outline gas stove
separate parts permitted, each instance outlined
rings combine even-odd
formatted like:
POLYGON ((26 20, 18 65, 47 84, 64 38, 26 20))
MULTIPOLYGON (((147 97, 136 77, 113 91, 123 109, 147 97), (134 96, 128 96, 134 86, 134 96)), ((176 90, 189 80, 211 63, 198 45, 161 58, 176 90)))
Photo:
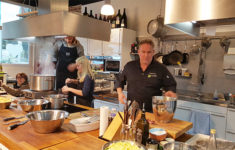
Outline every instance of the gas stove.
POLYGON ((54 90, 52 91, 39 91, 41 92, 37 91, 34 91, 27 89, 23 90, 22 90, 24 94, 24 97, 27 98, 39 99, 46 96, 50 94, 56 94, 59 92, 54 90))
POLYGON ((70 113, 72 113, 88 110, 80 107, 78 107, 71 105, 67 104, 63 104, 65 105, 60 109, 58 110, 63 110, 69 112, 70 113))

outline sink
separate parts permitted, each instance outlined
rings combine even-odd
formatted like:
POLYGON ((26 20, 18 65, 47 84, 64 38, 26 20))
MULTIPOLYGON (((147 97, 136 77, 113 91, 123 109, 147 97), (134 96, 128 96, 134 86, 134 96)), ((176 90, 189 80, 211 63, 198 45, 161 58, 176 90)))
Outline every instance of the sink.
MULTIPOLYGON (((206 150, 207 144, 208 146, 209 135, 199 134, 197 134, 195 135, 187 141, 185 142, 188 144, 194 146, 199 150, 206 150)), ((235 143, 233 142, 228 141, 223 139, 216 138, 218 150, 234 150, 235 148, 235 143)))

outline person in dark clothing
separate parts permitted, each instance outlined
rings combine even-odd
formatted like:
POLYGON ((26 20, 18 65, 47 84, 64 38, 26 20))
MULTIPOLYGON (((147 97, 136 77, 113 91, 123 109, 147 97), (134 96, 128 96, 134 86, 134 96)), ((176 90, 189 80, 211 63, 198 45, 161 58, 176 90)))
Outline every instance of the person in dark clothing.
POLYGON ((23 96, 24 94, 22 90, 25 89, 29 89, 28 77, 27 76, 25 73, 18 73, 16 76, 17 83, 14 86, 14 88, 8 86, 3 84, 2 86, 5 91, 9 94, 13 96, 20 97, 18 96, 23 96))
POLYGON ((166 67, 153 59, 154 51, 154 43, 150 40, 147 39, 140 42, 139 46, 138 53, 140 59, 133 61, 129 62, 125 65, 123 70, 116 82, 116 86, 118 94, 118 98, 120 102, 124 104, 126 100, 134 100, 138 101, 141 106, 144 101, 146 111, 152 111, 152 96, 157 96, 162 95, 161 87, 165 92, 165 96, 176 97, 176 81, 166 67), (123 88, 127 81, 127 99, 123 92, 123 88))
POLYGON ((84 56, 82 56, 76 60, 78 78, 76 79, 67 78, 65 82, 66 84, 67 85, 62 88, 62 92, 65 94, 69 94, 69 96, 68 100, 73 103, 73 96, 76 96, 76 103, 79 104, 92 107, 93 94, 94 88, 94 76, 88 59, 84 56), (71 84, 76 85, 72 87, 67 84, 71 84))
POLYGON ((55 57, 56 59, 57 57, 56 70, 56 89, 58 89, 62 88, 65 84, 66 77, 67 78, 77 78, 77 74, 75 62, 76 59, 82 56, 84 56, 84 51, 83 47, 79 42, 74 36, 66 36, 63 41, 57 41, 54 43, 55 57))

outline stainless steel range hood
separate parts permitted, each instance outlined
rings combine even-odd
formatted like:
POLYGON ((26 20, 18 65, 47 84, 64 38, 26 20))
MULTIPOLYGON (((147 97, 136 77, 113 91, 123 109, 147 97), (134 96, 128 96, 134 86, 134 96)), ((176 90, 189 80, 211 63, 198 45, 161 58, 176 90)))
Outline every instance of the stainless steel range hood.
POLYGON ((235 5, 234 0, 166 0, 165 11, 165 18, 164 23, 168 26, 188 34, 194 36, 199 36, 200 34, 200 27, 211 26, 228 25, 235 24, 235 5))
POLYGON ((88 38, 105 41, 109 41, 110 37, 111 27, 109 23, 88 17, 81 14, 73 13, 68 11, 68 0, 39 0, 38 12, 39 16, 34 16, 10 22, 4 23, 3 24, 2 39, 16 39, 28 37, 34 37, 53 36, 70 35, 78 37, 83 37, 88 38))

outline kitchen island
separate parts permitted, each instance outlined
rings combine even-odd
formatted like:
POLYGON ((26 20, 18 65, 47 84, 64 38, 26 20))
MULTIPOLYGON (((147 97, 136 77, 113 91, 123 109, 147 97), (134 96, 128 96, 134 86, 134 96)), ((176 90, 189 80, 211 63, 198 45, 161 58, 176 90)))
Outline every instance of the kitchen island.
MULTIPOLYGON (((61 130, 54 133, 46 134, 40 134, 35 132, 31 126, 30 122, 20 126, 13 130, 7 130, 8 125, 3 125, 3 118, 8 117, 25 115, 25 113, 19 110, 15 109, 5 109, 0 111, 0 142, 9 149, 16 150, 31 150, 35 149, 52 150, 64 150, 62 149, 71 150, 77 149, 82 150, 101 150, 106 141, 102 140, 98 138, 99 134, 99 130, 95 130, 87 132, 78 133, 74 133, 67 129, 66 126, 70 119, 66 119, 64 125, 61 130)), ((184 142, 192 136, 184 134, 175 140, 184 142)), ((76 106, 91 110, 94 109, 84 106, 80 105, 76 105, 76 106)))

